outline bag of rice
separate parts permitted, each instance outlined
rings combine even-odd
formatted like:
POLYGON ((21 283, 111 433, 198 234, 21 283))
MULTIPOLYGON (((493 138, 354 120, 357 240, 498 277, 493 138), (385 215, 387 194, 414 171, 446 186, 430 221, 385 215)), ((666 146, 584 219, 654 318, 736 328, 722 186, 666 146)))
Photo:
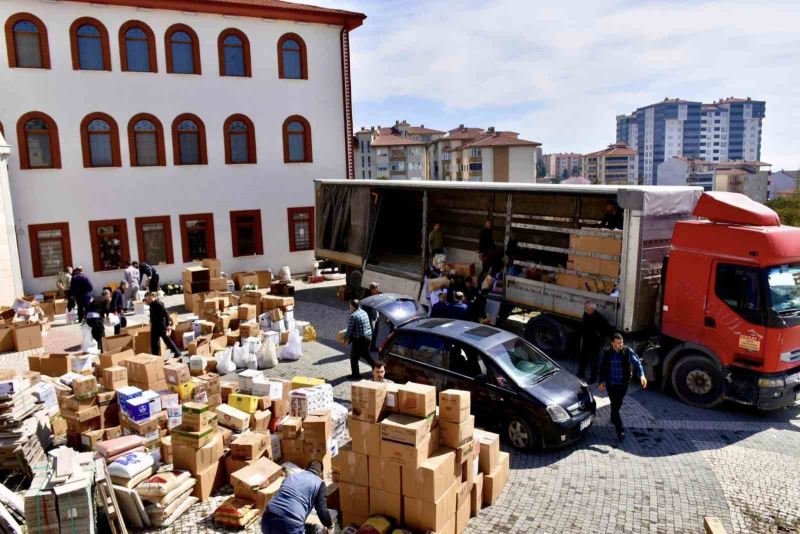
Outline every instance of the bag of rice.
POLYGON ((164 523, 181 505, 185 501, 191 496, 193 489, 191 488, 185 490, 169 504, 164 506, 155 505, 155 504, 148 505, 145 509, 152 524, 158 526, 164 523))
POLYGON ((214 520, 218 523, 229 526, 243 527, 249 524, 252 520, 256 518, 259 512, 252 501, 246 500, 232 496, 227 499, 218 507, 214 513, 214 520))
POLYGON ((189 471, 165 471, 152 476, 139 485, 136 489, 140 496, 145 499, 162 497, 166 495, 181 484, 190 477, 189 471))
POLYGON ((154 460, 152 456, 148 454, 140 452, 135 452, 126 454, 111 463, 108 467, 109 476, 129 479, 134 477, 154 465, 154 460))
POLYGON ((187 491, 193 489, 197 481, 193 478, 189 478, 185 480, 177 487, 164 496, 159 498, 154 498, 148 497, 144 498, 157 507, 166 507, 172 504, 176 500, 183 496, 187 491))

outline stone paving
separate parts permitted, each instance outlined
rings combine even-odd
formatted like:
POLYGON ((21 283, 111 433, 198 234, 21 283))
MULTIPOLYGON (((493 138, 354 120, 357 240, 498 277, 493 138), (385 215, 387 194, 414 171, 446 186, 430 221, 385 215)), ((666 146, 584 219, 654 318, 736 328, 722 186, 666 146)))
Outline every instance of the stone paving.
MULTIPOLYGON (((631 532, 678 533, 703 532, 703 516, 719 517, 729 533, 800 532, 800 433, 800 409, 794 408, 765 414, 732 404, 711 412, 684 405, 669 394, 632 387, 621 413, 629 432, 626 441, 619 443, 609 422, 608 397, 596 391, 599 409, 592 430, 584 440, 566 449, 523 455, 503 444, 503 449, 511 452, 511 478, 499 501, 470 522, 467 533, 509 532, 522 533, 627 533, 631 532)), ((296 293, 295 317, 312 322, 317 329, 318 342, 304 344, 304 357, 298 362, 281 363, 267 374, 289 378, 297 374, 326 378, 333 386, 337 401, 349 406, 349 359, 335 340, 336 332, 347 324, 347 304, 335 299, 335 288, 312 286, 296 293)), ((209 517, 216 506, 232 491, 227 486, 208 502, 196 505, 168 530, 172 532, 224 532, 209 517)), ((45 340, 47 350, 56 352, 80 343, 77 326, 55 326, 45 340)), ((26 354, 0 354, 0 367, 27 368, 26 354)), ((167 298, 167 305, 182 306, 180 296, 167 298)), ((576 370, 572 362, 561 362, 568 370, 576 370)), ((258 525, 252 525, 247 531, 258 532, 258 525)), ((368 366, 361 364, 366 377, 368 366)))

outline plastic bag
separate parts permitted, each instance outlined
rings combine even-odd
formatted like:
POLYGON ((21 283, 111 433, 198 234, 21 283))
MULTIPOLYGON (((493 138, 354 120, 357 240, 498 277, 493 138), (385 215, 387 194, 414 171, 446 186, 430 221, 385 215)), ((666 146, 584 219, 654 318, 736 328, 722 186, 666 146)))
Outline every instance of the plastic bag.
POLYGON ((269 369, 275 367, 278 362, 276 345, 272 340, 268 338, 261 345, 256 354, 258 366, 259 369, 269 369))
POLYGON ((232 353, 232 358, 233 362, 237 368, 245 368, 247 364, 246 359, 248 352, 244 347, 241 347, 239 342, 236 342, 233 348, 232 353))
POLYGON ((257 357, 255 353, 251 353, 247 352, 245 359, 245 364, 247 369, 258 370, 258 361, 257 357))
POLYGON ((295 329, 289 333, 287 344, 280 352, 280 360, 287 361, 295 361, 300 359, 302 355, 302 339, 298 331, 295 329))
POLYGON ((120 324, 120 320, 118 316, 115 314, 110 314, 105 318, 104 323, 107 326, 116 326, 120 324))
POLYGON ((85 323, 83 323, 80 328, 81 330, 82 344, 81 342, 81 351, 95 353, 99 352, 99 348, 97 342, 92 335, 92 328, 85 323))
POLYGON ((280 282, 291 282, 291 274, 289 266, 285 266, 280 269, 278 278, 280 282))
POLYGON ((232 359, 232 348, 228 346, 227 350, 219 351, 215 354, 215 359, 217 363, 217 373, 221 375, 226 374, 232 373, 236 370, 236 366, 232 359))

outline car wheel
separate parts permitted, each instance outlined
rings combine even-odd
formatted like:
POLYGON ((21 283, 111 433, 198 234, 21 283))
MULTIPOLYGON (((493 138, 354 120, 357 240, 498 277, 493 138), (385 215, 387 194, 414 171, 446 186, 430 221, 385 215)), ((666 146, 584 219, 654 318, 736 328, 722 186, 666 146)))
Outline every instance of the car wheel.
POLYGON ((706 357, 697 354, 686 356, 679 360, 672 369, 671 380, 673 388, 679 398, 684 402, 690 405, 703 408, 713 408, 719 405, 723 400, 724 383, 721 371, 715 363, 706 357))
POLYGON ((538 434, 530 423, 526 420, 520 417, 514 416, 506 423, 506 435, 512 446, 521 451, 529 451, 533 450, 539 446, 539 441, 538 434))
POLYGON ((554 357, 560 357, 566 352, 567 336, 564 327, 559 321, 547 315, 540 315, 531 319, 526 325, 525 333, 526 339, 548 355, 554 357))

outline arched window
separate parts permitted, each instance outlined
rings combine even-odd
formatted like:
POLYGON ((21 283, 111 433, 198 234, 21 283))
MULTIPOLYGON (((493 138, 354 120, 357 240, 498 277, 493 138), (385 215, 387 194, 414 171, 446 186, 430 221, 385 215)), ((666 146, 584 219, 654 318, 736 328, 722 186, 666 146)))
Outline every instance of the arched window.
POLYGON ((120 160, 119 139, 117 124, 111 116, 103 113, 92 113, 84 118, 81 124, 81 132, 84 167, 119 167, 121 164, 120 160))
POLYGON ((228 118, 224 124, 224 130, 225 152, 226 164, 239 164, 256 163, 255 129, 251 120, 245 116, 240 114, 236 114, 228 118))
POLYGON ((308 79, 306 49, 305 42, 296 34, 290 33, 282 36, 278 42, 278 54, 279 78, 288 79, 308 79))
POLYGON ((286 119, 283 125, 284 159, 285 163, 312 162, 312 153, 311 130, 308 121, 300 115, 295 115, 286 119))
POLYGON ((154 35, 151 29, 144 22, 133 20, 122 25, 119 32, 121 67, 122 71, 137 72, 157 72, 157 65, 154 35))
POLYGON ((232 28, 223 31, 218 38, 218 45, 220 68, 220 76, 226 76, 251 77, 250 52, 250 46, 249 41, 245 34, 238 30, 232 28))
POLYGON ((73 22, 70 29, 70 37, 73 67, 74 70, 103 70, 110 71, 111 69, 108 33, 102 23, 92 18, 84 17, 73 22))
POLYGON ((22 169, 61 168, 58 132, 55 121, 49 116, 40 112, 31 112, 20 117, 17 127, 18 144, 20 148, 20 165, 22 169))
POLYGON ((9 64, 10 68, 37 68, 50 69, 50 63, 47 30, 42 21, 34 15, 27 13, 18 13, 8 18, 5 27, 6 41, 9 64))
POLYGON ((160 121, 153 115, 142 113, 133 117, 128 124, 128 134, 131 166, 166 166, 163 129, 160 121))
POLYGON ((165 50, 167 61, 167 72, 171 73, 194 74, 201 74, 201 69, 199 45, 199 41, 195 32, 188 26, 181 24, 175 24, 166 31, 165 38, 165 50))
POLYGON ((207 164, 206 149, 206 138, 204 125, 200 118, 192 114, 184 114, 177 117, 173 122, 172 129, 174 160, 174 165, 186 165, 207 164))

